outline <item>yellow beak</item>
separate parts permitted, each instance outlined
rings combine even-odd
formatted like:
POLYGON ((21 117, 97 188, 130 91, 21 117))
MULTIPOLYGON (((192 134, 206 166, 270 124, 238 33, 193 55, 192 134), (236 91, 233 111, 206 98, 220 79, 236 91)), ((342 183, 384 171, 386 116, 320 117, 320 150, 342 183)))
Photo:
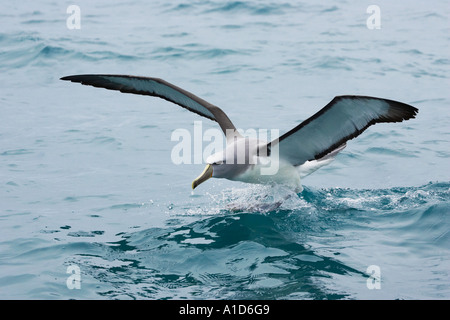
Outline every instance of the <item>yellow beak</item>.
POLYGON ((205 181, 212 177, 213 172, 213 168, 211 164, 208 164, 204 170, 192 183, 192 189, 194 189, 199 185, 205 181))

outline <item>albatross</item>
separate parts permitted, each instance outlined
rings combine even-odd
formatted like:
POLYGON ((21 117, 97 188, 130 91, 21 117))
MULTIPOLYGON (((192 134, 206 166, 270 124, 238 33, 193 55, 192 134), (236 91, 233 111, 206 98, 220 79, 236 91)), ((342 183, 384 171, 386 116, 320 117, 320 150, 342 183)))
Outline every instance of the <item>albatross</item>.
POLYGON ((210 178, 223 178, 235 181, 263 184, 282 184, 301 192, 302 188, 301 180, 321 167, 330 163, 346 146, 347 141, 356 137, 372 125, 377 123, 400 122, 416 117, 418 109, 410 105, 397 101, 369 96, 349 95, 336 96, 324 107, 316 113, 276 139, 269 141, 242 136, 223 110, 191 93, 164 80, 157 78, 126 75, 100 74, 85 74, 62 77, 61 79, 86 85, 128 93, 158 97, 178 105, 188 110, 218 123, 226 138, 226 146, 224 150, 211 155, 206 160, 206 168, 192 183, 192 190, 210 178))

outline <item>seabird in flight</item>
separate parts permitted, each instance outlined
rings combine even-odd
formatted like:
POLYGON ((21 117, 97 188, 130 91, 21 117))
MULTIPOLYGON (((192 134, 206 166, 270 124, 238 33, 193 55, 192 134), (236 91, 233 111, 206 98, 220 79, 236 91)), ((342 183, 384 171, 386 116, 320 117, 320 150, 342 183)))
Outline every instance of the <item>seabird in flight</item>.
POLYGON ((192 182, 192 189, 212 177, 252 183, 269 184, 279 183, 291 187, 299 193, 302 189, 300 180, 323 166, 330 163, 339 152, 345 148, 347 141, 356 137, 373 124, 387 122, 401 122, 415 117, 419 109, 407 104, 391 100, 366 96, 346 95, 336 97, 315 114, 275 140, 269 142, 242 136, 225 113, 218 107, 177 86, 158 78, 123 75, 95 74, 65 76, 60 79, 127 93, 153 96, 162 98, 218 123, 226 137, 226 149, 207 157, 207 166, 200 176, 192 182))

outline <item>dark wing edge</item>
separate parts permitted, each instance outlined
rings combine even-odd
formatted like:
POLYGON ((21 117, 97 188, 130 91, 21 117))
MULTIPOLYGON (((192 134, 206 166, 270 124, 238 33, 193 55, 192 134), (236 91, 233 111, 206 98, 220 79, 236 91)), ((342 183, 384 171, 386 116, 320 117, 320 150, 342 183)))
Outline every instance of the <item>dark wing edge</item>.
POLYGON ((183 89, 172 84, 164 80, 159 78, 125 75, 103 74, 83 74, 81 75, 73 75, 60 78, 60 80, 69 81, 100 88, 119 91, 123 93, 128 93, 151 96, 160 98, 176 104, 192 112, 217 122, 220 126, 224 134, 231 129, 238 133, 234 125, 222 109, 216 106, 183 89), (151 82, 154 82, 173 90, 184 96, 183 101, 179 101, 172 96, 164 92, 159 92, 150 86, 151 82), (125 80, 139 80, 150 83, 149 84, 148 88, 138 88, 130 84, 121 83, 120 80, 125 80), (205 108, 207 110, 197 110, 189 106, 189 103, 186 103, 189 99, 205 108))
POLYGON ((308 161, 317 160, 325 156, 344 145, 347 141, 356 137, 366 130, 369 127, 377 123, 381 123, 400 122, 414 118, 418 114, 418 109, 408 104, 392 100, 367 96, 351 95, 345 95, 341 96, 337 96, 318 112, 275 140, 267 144, 269 155, 272 144, 278 143, 280 144, 288 137, 298 132, 309 124, 321 117, 338 103, 346 99, 357 100, 377 100, 385 102, 389 105, 387 112, 381 113, 369 120, 367 122, 363 127, 359 128, 355 126, 353 132, 339 139, 319 152, 315 153, 308 161))

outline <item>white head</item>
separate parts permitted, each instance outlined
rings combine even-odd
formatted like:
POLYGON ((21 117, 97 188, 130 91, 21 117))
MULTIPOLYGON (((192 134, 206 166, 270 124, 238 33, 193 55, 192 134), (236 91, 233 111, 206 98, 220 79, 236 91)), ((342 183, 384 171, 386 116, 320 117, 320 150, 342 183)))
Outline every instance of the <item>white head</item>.
POLYGON ((238 180, 237 177, 255 166, 258 160, 258 149, 259 145, 267 143, 251 138, 241 138, 230 144, 224 150, 216 153, 208 157, 206 161, 207 165, 202 174, 193 181, 192 186, 193 189, 205 181, 212 177, 219 178, 225 178, 231 180, 238 180))

